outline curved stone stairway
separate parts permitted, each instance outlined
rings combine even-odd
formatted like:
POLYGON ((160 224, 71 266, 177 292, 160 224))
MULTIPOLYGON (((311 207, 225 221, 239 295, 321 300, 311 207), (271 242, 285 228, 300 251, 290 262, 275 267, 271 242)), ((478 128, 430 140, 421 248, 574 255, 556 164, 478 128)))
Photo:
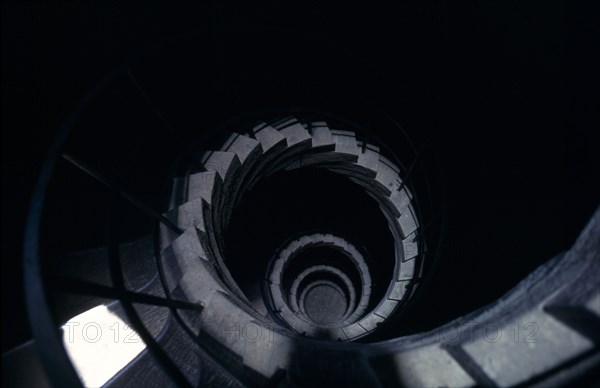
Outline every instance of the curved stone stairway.
MULTIPOLYGON (((406 302, 414 292, 423 266, 422 248, 419 244, 419 225, 410 191, 403 184, 397 167, 378 152, 377 146, 357 140, 354 133, 330 129, 325 122, 302 123, 291 118, 275 123, 259 125, 250 133, 232 135, 220 151, 206 152, 202 158, 205 170, 177 180, 173 188, 172 209, 164 215, 184 231, 180 236, 163 226, 161 231, 162 261, 170 291, 205 306, 200 315, 181 310, 181 320, 222 359, 233 360, 215 375, 234 386, 243 375, 244 384, 287 384, 295 373, 303 383, 328 381, 332 383, 364 385, 453 386, 511 386, 525 382, 540 384, 565 381, 598 363, 597 338, 593 328, 600 320, 597 285, 590 276, 599 269, 598 255, 593 246, 598 242, 598 212, 571 252, 560 255, 532 274, 499 301, 431 332, 366 346, 344 348, 334 342, 314 342, 303 337, 326 338, 335 341, 352 341, 369 334, 406 302), (355 247, 343 239, 327 233, 314 233, 294 237, 283 246, 271 261, 265 278, 266 300, 272 315, 261 315, 236 285, 228 271, 222 252, 222 234, 239 199, 262 175, 309 166, 328 169, 343 175, 360 186, 378 202, 395 240, 396 263, 394 277, 384 297, 371 309, 365 309, 370 287, 368 267, 355 247), (351 282, 342 270, 325 266, 313 266, 292 274, 291 288, 282 281, 289 261, 307 248, 329 244, 342 252, 362 276, 358 284, 351 282), (510 327, 529 324, 538 329, 543 338, 511 338, 510 327), (323 317, 314 305, 333 298, 344 306, 323 317), (321 361, 310 359, 315 371, 298 370, 317 351, 329 366, 320 369, 321 361), (355 373, 335 363, 331 357, 345 360, 355 373), (569 288, 564 279, 581 279, 577 288, 569 288), (321 273, 306 284, 306 277, 321 273)), ((190 382, 199 376, 189 375, 190 382)))
POLYGON ((144 240, 143 249, 120 247, 123 263, 144 263, 146 276, 139 276, 137 268, 124 265, 123 294, 139 298, 107 306, 138 331, 147 348, 108 381, 105 386, 313 386, 318 385, 377 386, 466 386, 565 385, 600 366, 600 292, 598 278, 600 271, 600 213, 599 209, 572 248, 538 268, 499 300, 433 330, 376 343, 355 342, 375 332, 380 324, 398 315, 416 291, 426 263, 426 251, 415 198, 401 177, 402 170, 379 152, 378 148, 353 132, 331 128, 323 121, 302 122, 290 117, 279 121, 257 125, 248 133, 233 133, 217 151, 205 151, 199 156, 202 166, 174 180, 169 208, 158 232, 158 275, 154 271, 154 257, 149 240, 144 240), (326 231, 311 231, 289 237, 271 257, 258 292, 250 295, 241 290, 228 269, 224 233, 243 194, 266 175, 307 167, 325 169, 345 177, 359 186, 378 203, 394 239, 394 274, 382 298, 375 300, 372 278, 373 261, 358 243, 326 231), (319 262, 321 257, 312 252, 325 247, 342 259, 319 262))
MULTIPOLYGON (((371 311, 365 312, 366 302, 362 302, 360 314, 353 313, 349 321, 325 333, 318 327, 309 328, 297 321, 299 311, 292 312, 284 301, 287 297, 276 299, 273 308, 294 331, 310 335, 314 330, 319 331, 321 337, 342 341, 357 339, 375 330, 377 325, 389 317, 394 311, 414 290, 419 270, 423 270, 418 250, 418 223, 411 200, 412 194, 403 184, 398 167, 380 154, 376 146, 358 141, 353 132, 330 129, 325 122, 302 124, 294 118, 287 118, 271 125, 261 124, 246 134, 233 133, 219 151, 207 151, 201 158, 205 170, 176 180, 173 191, 172 209, 164 215, 185 232, 178 236, 163 225, 161 234, 163 262, 169 275, 169 285, 180 288, 190 301, 205 303, 206 313, 220 314, 221 306, 209 303, 216 291, 241 302, 248 302, 229 273, 223 255, 223 232, 229 222, 232 212, 242 195, 261 177, 278 171, 306 167, 326 168, 344 176, 363 187, 366 192, 376 200, 386 217, 395 240, 395 280, 390 284, 385 298, 371 311)), ((275 260, 273 265, 281 271, 281 260, 275 260)), ((271 275, 270 284, 278 284, 275 277, 271 275)), ((368 294, 370 285, 364 284, 364 292, 368 294)), ((363 265, 363 272, 369 270, 363 265)))

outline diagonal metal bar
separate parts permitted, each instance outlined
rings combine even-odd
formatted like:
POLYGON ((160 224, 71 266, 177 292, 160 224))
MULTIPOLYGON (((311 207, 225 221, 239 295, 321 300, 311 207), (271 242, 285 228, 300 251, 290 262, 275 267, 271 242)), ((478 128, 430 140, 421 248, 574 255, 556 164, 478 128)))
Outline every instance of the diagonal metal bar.
POLYGON ((430 221, 426 225, 421 228, 421 233, 426 233, 429 228, 437 222, 441 218, 443 214, 442 212, 438 212, 437 214, 432 217, 430 221))
MULTIPOLYGON (((152 110, 162 124, 168 131, 170 138, 181 144, 186 144, 185 140, 181 138, 180 134, 176 131, 175 131, 173 126, 163 113, 154 102, 130 69, 126 73, 129 79, 139 93, 142 98, 146 103, 152 110)), ((194 164, 196 164, 201 170, 203 165, 193 152, 190 156, 194 164)))
POLYGON ((131 302, 151 305, 162 306, 172 308, 194 310, 202 311, 203 305, 182 301, 162 298, 157 296, 140 293, 123 289, 120 290, 112 287, 97 284, 77 279, 66 277, 59 277, 52 283, 52 287, 57 290, 71 293, 84 294, 108 298, 112 299, 127 300, 131 302))
POLYGON ((139 92, 142 97, 146 102, 152 109, 163 125, 170 131, 171 135, 175 134, 173 127, 150 97, 134 75, 131 70, 126 71, 127 76, 135 87, 139 92))
POLYGON ((183 234, 183 230, 161 214, 155 211, 130 194, 113 180, 106 177, 92 167, 70 154, 65 153, 61 156, 73 165, 98 181, 108 187, 112 189, 129 202, 143 212, 162 223, 178 234, 183 234))
POLYGON ((428 143, 428 140, 426 140, 417 152, 414 159, 408 169, 406 175, 402 181, 400 186, 397 191, 401 191, 405 186, 415 168, 423 153, 428 143))

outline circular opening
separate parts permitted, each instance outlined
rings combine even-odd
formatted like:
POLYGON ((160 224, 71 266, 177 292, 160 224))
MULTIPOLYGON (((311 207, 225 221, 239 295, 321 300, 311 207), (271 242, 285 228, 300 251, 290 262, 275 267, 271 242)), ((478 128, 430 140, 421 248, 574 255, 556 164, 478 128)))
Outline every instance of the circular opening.
MULTIPOLYGON (((240 204, 235 210, 228 228, 225 233, 224 252, 227 267, 232 277, 257 311, 267 315, 261 291, 257 284, 265 279, 269 262, 284 242, 292 236, 302 235, 315 231, 331 233, 343 237, 352 242, 360 242, 361 251, 369 253, 367 259, 372 285, 369 308, 373 308, 386 294, 388 286, 393 279, 395 254, 393 237, 389 231, 388 223, 375 200, 365 193, 361 187, 338 174, 316 168, 305 168, 299 170, 280 172, 260 179, 240 200, 240 204)), ((284 276, 284 288, 289 288, 297 275, 312 265, 329 265, 340 269, 353 281, 358 296, 362 291, 360 285, 360 275, 348 257, 331 247, 313 247, 302 252, 303 257, 289 264, 300 268, 289 267, 291 277, 284 276)))
POLYGON ((368 267, 363 255, 352 243, 338 236, 326 233, 312 233, 297 236, 281 247, 271 261, 266 275, 267 283, 266 287, 273 313, 295 331, 307 335, 339 336, 339 329, 353 324, 364 317, 371 293, 371 280, 368 267), (346 273, 355 271, 354 282, 346 273), (320 254, 313 254, 317 249, 321 250, 320 254), (337 257, 332 257, 331 252, 335 252, 337 257), (334 265, 323 265, 324 261, 334 265))
POLYGON ((350 258, 340 251, 332 247, 322 246, 324 247, 311 247, 304 250, 290 260, 283 272, 283 289, 292 291, 294 287, 294 283, 303 272, 310 268, 317 266, 325 266, 330 267, 342 273, 350 279, 352 287, 359 296, 362 292, 362 280, 359 272, 350 258))
POLYGON ((302 301, 307 317, 315 323, 319 325, 327 325, 338 322, 342 320, 348 308, 348 302, 343 292, 333 284, 326 282, 316 282, 316 286, 314 283, 309 286, 302 301))
POLYGON ((339 322, 348 317, 356 309, 356 292, 350 280, 345 274, 330 267, 320 266, 310 268, 299 275, 289 293, 288 299, 291 303, 292 309, 296 308, 305 316, 314 322, 308 315, 306 308, 306 298, 311 289, 319 285, 323 285, 334 289, 343 296, 345 306, 344 313, 337 319, 330 323, 339 322))

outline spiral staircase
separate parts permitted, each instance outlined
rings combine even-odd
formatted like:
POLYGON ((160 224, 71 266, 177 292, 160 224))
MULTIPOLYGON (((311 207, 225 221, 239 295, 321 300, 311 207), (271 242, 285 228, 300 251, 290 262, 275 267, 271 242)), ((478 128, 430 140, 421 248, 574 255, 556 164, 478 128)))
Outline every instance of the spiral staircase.
MULTIPOLYGON (((89 92, 60 129, 39 177, 29 210, 24 245, 25 290, 33 340, 2 355, 7 386, 214 387, 379 386, 437 387, 593 385, 600 366, 600 288, 600 209, 596 211, 570 249, 551 258, 524 258, 520 270, 496 271, 504 262, 491 262, 493 248, 483 244, 480 267, 460 258, 479 248, 466 225, 473 224, 472 198, 447 204, 475 188, 469 176, 478 166, 443 159, 449 155, 459 158, 465 149, 444 142, 453 137, 431 123, 429 107, 419 107, 411 123, 430 120, 420 128, 403 129, 400 112, 423 104, 410 96, 381 107, 389 95, 410 94, 407 90, 378 95, 387 79, 372 82, 373 68, 360 68, 354 52, 346 56, 321 42, 266 33, 244 36, 236 31, 230 41, 221 36, 215 41, 231 45, 231 57, 207 62, 201 49, 215 44, 206 32, 186 43, 168 41, 118 68, 89 92), (485 281, 467 284, 471 303, 458 286, 475 278, 485 281), (235 69, 230 77, 218 67, 224 63, 235 69), (463 187, 449 194, 450 179, 463 187)), ((501 225, 508 241, 521 217, 501 225)), ((513 266, 518 255, 505 260, 513 266)))
MULTIPOLYGON (((564 384, 590 372, 598 362, 597 327, 600 315, 596 275, 600 269, 597 251, 600 213, 595 215, 572 249, 542 266, 495 303, 428 332, 379 341, 373 335, 403 318, 426 275, 429 258, 425 233, 436 228, 424 227, 412 182, 418 163, 403 167, 398 158, 351 126, 335 119, 314 119, 315 114, 298 113, 257 122, 244 122, 239 132, 218 133, 215 150, 194 147, 175 173, 164 213, 157 213, 112 180, 70 152, 61 153, 62 166, 108 188, 117 213, 125 205, 146 216, 156 226, 154 235, 127 242, 110 241, 113 231, 127 229, 118 217, 109 224, 109 243, 105 248, 76 252, 40 262, 31 255, 26 263, 31 284, 42 281, 55 293, 48 310, 41 309, 47 295, 35 287, 27 291, 41 354, 53 383, 62 386, 101 381, 104 386, 309 386, 317 384, 369 386, 498 386, 564 384), (368 244, 331 229, 305 228, 283 239, 272 237, 270 255, 260 258, 251 250, 230 249, 229 229, 235 229, 235 215, 250 192, 261 196, 260 182, 279 176, 292 176, 299 172, 331 181, 358 206, 377 208, 391 236, 391 259, 370 254, 368 244), (88 311, 101 304, 133 330, 146 345, 120 364, 106 381, 90 379, 91 366, 77 361, 77 351, 64 341, 75 314, 88 311), (62 337, 42 324, 50 319, 63 324, 62 337), (359 198, 333 177, 338 177, 365 195, 359 198)), ((92 348, 78 349, 83 354, 92 348)))

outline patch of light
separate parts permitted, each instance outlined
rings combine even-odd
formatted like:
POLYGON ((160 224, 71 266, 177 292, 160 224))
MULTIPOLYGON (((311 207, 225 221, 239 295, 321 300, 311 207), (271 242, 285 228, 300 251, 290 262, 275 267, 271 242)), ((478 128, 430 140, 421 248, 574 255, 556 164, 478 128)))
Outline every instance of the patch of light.
POLYGON ((76 316, 62 326, 63 334, 63 343, 72 362, 85 387, 98 387, 104 384, 119 371, 135 358, 146 346, 137 333, 122 320, 119 316, 112 312, 104 305, 99 305, 76 316))

